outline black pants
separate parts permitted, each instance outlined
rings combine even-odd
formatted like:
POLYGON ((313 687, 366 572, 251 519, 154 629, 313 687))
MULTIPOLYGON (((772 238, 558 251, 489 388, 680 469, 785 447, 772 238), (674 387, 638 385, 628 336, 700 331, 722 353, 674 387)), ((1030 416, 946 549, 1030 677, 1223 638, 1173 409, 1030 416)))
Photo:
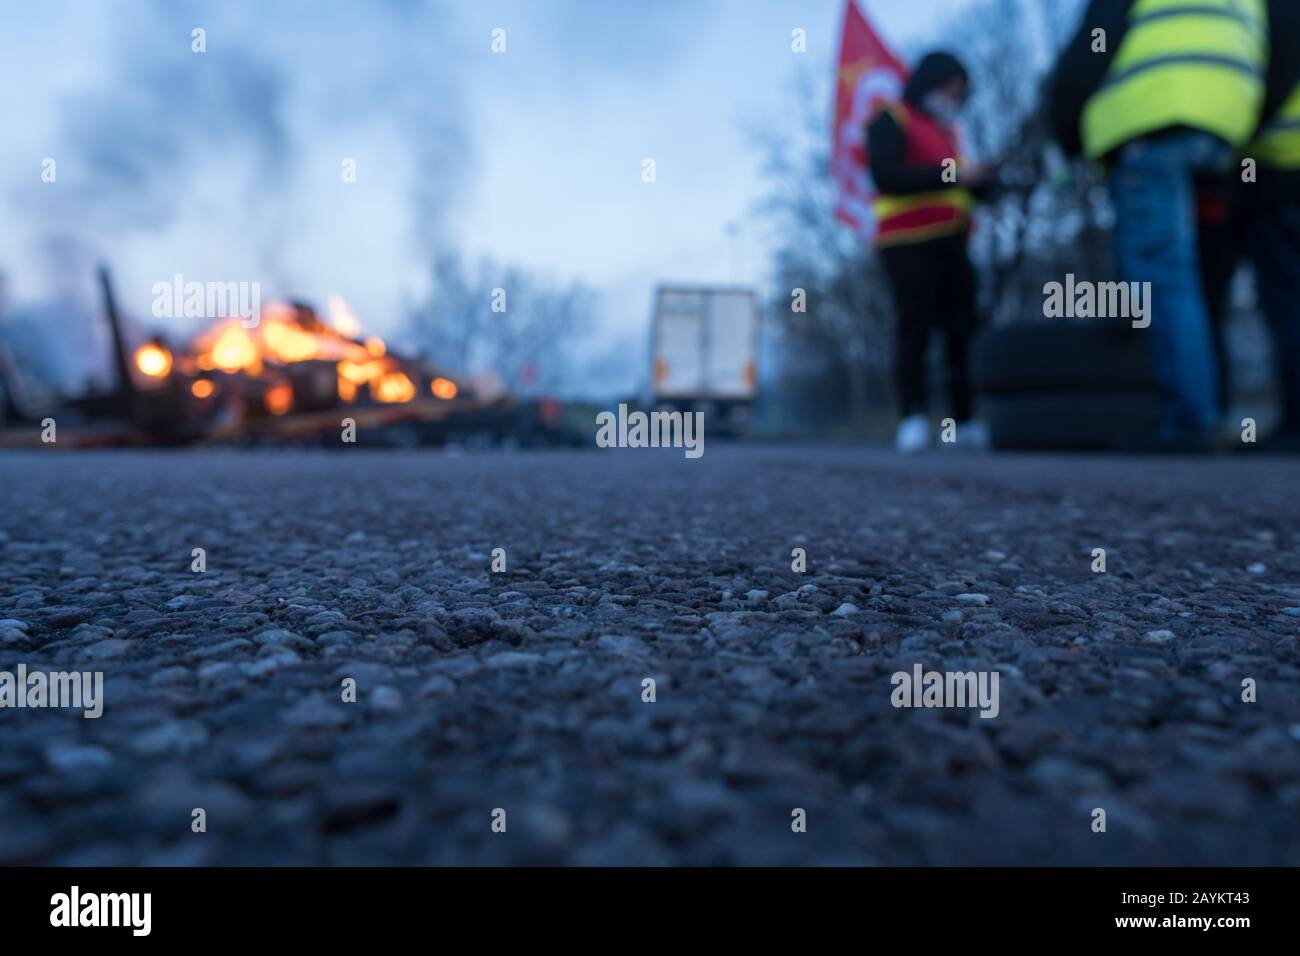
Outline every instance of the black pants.
POLYGON ((880 255, 892 289, 898 321, 896 360, 896 382, 903 416, 927 411, 926 353, 932 327, 944 332, 950 415, 959 423, 972 418, 973 398, 968 367, 969 346, 977 325, 976 306, 977 287, 975 274, 967 253, 965 237, 953 236, 882 249, 880 255))
POLYGON ((1203 291, 1205 295, 1217 359, 1219 404, 1221 414, 1229 408, 1233 385, 1226 344, 1226 327, 1230 305, 1229 298, 1231 283, 1240 262, 1243 240, 1238 216, 1230 220, 1218 223, 1199 223, 1198 228, 1198 241, 1203 291))
POLYGON ((1300 200, 1292 199, 1277 204, 1273 209, 1250 220, 1247 251, 1254 263, 1262 308, 1273 331, 1277 372, 1284 403, 1284 427, 1293 432, 1300 432, 1300 200))
MULTIPOLYGON (((1300 198, 1269 197, 1268 203, 1242 201, 1237 204, 1231 222, 1213 229, 1202 227, 1201 252, 1207 298, 1215 331, 1221 369, 1228 366, 1223 330, 1227 320, 1229 284, 1242 257, 1254 265, 1260 305, 1273 334, 1276 369, 1283 400, 1283 429, 1300 432, 1300 198)), ((1220 401, 1227 408, 1226 387, 1220 401)))

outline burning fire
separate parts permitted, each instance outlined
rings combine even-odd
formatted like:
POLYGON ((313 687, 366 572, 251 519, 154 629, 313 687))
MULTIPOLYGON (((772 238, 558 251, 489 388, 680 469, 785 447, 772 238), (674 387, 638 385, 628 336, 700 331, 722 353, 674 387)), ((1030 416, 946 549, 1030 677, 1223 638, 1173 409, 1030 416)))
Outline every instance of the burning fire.
POLYGON ((178 371, 194 399, 204 400, 226 395, 223 407, 243 416, 244 409, 261 410, 278 417, 293 411, 315 412, 346 403, 402 404, 415 401, 427 387, 436 399, 454 400, 461 390, 454 380, 437 376, 424 362, 392 353, 382 338, 363 335, 361 325, 341 297, 332 296, 327 318, 321 318, 308 306, 274 303, 263 305, 258 323, 248 328, 238 316, 217 321, 195 338, 189 349, 173 356, 160 337, 141 346, 134 354, 137 371, 151 379, 166 379, 178 371))
POLYGON ((281 362, 298 362, 319 358, 323 350, 317 336, 301 328, 279 320, 271 319, 264 321, 260 327, 262 341, 268 354, 281 362))
POLYGON ((415 397, 416 391, 414 385, 406 374, 400 371, 386 372, 378 378, 372 381, 372 393, 378 401, 386 403, 403 403, 411 401, 415 397))
POLYGON ((170 372, 173 365, 173 356, 166 348, 154 343, 149 343, 140 347, 135 354, 135 360, 138 369, 147 376, 155 378, 165 378, 170 372))
POLYGON ((354 339, 361 333, 360 324, 341 296, 333 295, 329 300, 331 323, 335 331, 347 338, 354 339))
MULTIPOLYGON (((347 403, 355 402, 364 386, 374 401, 387 404, 411 402, 419 392, 406 364, 390 354, 383 339, 376 337, 360 338, 361 325, 340 296, 330 298, 328 323, 318 320, 310 311, 272 302, 263 308, 261 321, 256 327, 246 328, 235 317, 218 323, 197 338, 194 362, 198 370, 263 376, 268 367, 285 367, 304 362, 329 362, 335 365, 338 398, 347 403)), ((279 379, 264 393, 267 410, 279 416, 295 406, 292 381, 279 379)), ((458 387, 448 379, 438 378, 430 386, 435 397, 454 398, 458 387)), ((148 374, 165 375, 170 368, 170 356, 165 370, 148 374)), ((162 367, 152 357, 150 367, 162 367)))
POLYGON ((293 407, 293 390, 289 382, 283 381, 277 383, 267 390, 265 397, 267 409, 274 415, 278 416, 286 414, 293 407))
POLYGON ((219 332, 208 350, 200 354, 197 359, 198 367, 205 370, 220 369, 227 372, 249 370, 255 374, 261 370, 260 353, 256 342, 238 323, 229 322, 219 332))

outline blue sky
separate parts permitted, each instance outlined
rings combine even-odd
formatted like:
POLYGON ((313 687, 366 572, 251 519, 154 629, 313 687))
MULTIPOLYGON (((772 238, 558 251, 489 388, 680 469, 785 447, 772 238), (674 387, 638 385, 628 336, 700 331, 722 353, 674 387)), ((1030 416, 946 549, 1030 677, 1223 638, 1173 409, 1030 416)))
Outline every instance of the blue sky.
MULTIPOLYGON (((827 78, 832 67, 843 0, 662 0, 635 4, 572 0, 409 0, 183 3, 46 0, 0 8, 0 109, 7 133, 0 145, 0 263, 14 298, 38 297, 66 279, 68 262, 106 254, 117 270, 125 308, 147 316, 152 283, 178 272, 197 278, 261 280, 266 291, 322 301, 331 291, 344 294, 368 328, 396 332, 404 303, 419 293, 431 251, 441 246, 521 265, 560 280, 582 280, 599 295, 595 350, 644 344, 652 287, 658 282, 761 281, 767 253, 753 211, 764 190, 749 127, 798 129, 805 105, 792 98, 798 70, 827 78), (358 182, 344 185, 338 173, 343 157, 357 159, 358 182), (789 35, 796 26, 807 30, 808 53, 792 54, 789 35), (49 156, 58 161, 58 182, 41 184, 40 163, 49 156), (206 29, 208 53, 192 54, 190 30, 206 29), (491 30, 506 29, 506 53, 491 53, 491 30), (640 181, 641 161, 655 159, 657 183, 640 181)), ((963 0, 867 0, 879 29, 901 48, 921 44, 963 0)))

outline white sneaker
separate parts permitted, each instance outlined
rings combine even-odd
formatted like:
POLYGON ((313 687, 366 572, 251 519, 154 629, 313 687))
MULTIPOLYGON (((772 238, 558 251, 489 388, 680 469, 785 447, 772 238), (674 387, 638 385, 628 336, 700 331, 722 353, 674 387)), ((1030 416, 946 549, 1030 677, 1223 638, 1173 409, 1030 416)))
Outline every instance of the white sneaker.
POLYGON ((984 451, 989 449, 991 442, 990 434, 987 426, 984 422, 977 420, 972 420, 955 425, 954 433, 955 445, 960 449, 976 451, 984 451))
POLYGON ((896 435, 896 448, 899 452, 907 454, 918 452, 930 446, 931 439, 929 419, 923 414, 914 414, 903 419, 899 424, 896 435))

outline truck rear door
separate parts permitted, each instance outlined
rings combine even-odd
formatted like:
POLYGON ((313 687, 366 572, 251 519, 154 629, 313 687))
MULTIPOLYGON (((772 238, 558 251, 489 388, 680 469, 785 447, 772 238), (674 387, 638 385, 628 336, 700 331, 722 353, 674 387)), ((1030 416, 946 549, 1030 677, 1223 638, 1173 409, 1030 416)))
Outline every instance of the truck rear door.
POLYGON ((699 396, 706 391, 705 376, 707 372, 702 344, 704 329, 705 297, 702 293, 679 291, 662 291, 658 299, 654 335, 654 392, 657 398, 690 398, 699 396))
POLYGON ((705 342, 707 370, 706 377, 707 391, 711 398, 748 399, 755 395, 754 359, 755 337, 755 315, 752 297, 748 292, 722 292, 710 294, 705 342))

